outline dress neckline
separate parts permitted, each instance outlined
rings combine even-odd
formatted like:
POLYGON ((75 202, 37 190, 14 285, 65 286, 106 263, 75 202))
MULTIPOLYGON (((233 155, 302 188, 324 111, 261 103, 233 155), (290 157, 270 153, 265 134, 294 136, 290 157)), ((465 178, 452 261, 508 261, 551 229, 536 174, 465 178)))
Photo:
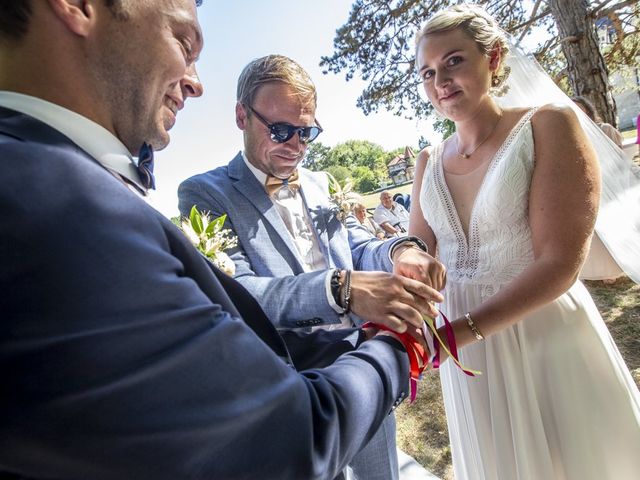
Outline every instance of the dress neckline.
POLYGON ((442 158, 444 147, 444 142, 438 145, 434 153, 434 179, 439 198, 445 208, 448 223, 455 235, 458 246, 458 250, 456 262, 456 268, 461 270, 471 266, 474 270, 477 265, 479 250, 478 228, 476 220, 476 211, 478 199, 485 188, 488 178, 496 166, 522 130, 523 126, 528 123, 533 115, 537 111, 537 107, 527 110, 516 123, 491 159, 474 198, 469 219, 468 236, 464 231, 460 217, 455 207, 452 196, 446 181, 442 158))

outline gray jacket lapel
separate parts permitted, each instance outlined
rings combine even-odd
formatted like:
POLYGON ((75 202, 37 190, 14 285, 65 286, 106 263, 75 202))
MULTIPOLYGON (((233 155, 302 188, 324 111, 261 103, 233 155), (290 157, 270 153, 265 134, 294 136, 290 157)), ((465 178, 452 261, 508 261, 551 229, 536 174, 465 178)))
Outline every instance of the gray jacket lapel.
POLYGON ((234 188, 250 202, 252 203, 259 213, 273 228, 283 241, 292 257, 293 261, 297 262, 299 269, 303 270, 302 264, 292 238, 287 229, 275 206, 266 193, 263 187, 246 165, 240 152, 229 164, 228 169, 228 173, 233 183, 234 188))

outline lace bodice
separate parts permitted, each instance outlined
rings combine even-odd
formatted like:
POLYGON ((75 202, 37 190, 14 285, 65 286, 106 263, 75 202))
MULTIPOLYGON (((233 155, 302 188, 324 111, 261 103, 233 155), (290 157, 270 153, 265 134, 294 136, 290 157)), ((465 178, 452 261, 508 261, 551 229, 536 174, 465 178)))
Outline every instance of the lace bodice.
MULTIPOLYGON (((491 290, 495 290, 518 275, 533 259, 531 236, 528 220, 528 204, 529 190, 534 164, 534 146, 530 119, 535 111, 530 109, 520 120, 510 133, 491 161, 473 204, 470 218, 468 240, 465 234, 446 183, 442 163, 442 143, 434 149, 425 169, 420 199, 422 210, 428 223, 436 235, 440 259, 447 268, 448 281, 486 285, 491 290)), ((495 291, 487 291, 490 296, 495 291)))

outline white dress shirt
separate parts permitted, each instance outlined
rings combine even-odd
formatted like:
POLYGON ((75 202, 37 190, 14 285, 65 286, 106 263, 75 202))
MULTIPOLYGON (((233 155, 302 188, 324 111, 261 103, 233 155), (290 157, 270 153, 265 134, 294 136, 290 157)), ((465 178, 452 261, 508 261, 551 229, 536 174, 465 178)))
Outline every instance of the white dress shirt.
POLYGON ((52 127, 67 137, 74 143, 104 166, 119 179, 126 179, 129 183, 125 182, 128 186, 135 185, 131 189, 137 193, 147 195, 147 190, 141 183, 134 158, 121 141, 105 128, 81 115, 58 105, 32 96, 6 91, 0 91, 0 106, 26 114, 52 127))
MULTIPOLYGON (((297 253, 305 272, 315 271, 327 269, 327 264, 320 248, 320 244, 302 196, 291 191, 287 187, 283 187, 274 197, 270 197, 285 225, 293 243, 296 247, 297 253)), ((328 270, 325 279, 325 291, 328 303, 337 313, 342 313, 343 309, 337 305, 331 293, 330 283, 332 270, 328 270)), ((266 183, 267 175, 249 162, 244 152, 242 152, 243 159, 247 167, 253 174, 262 186, 266 183)), ((351 325, 350 319, 346 315, 342 324, 351 325)), ((299 188, 303 190, 303 184, 299 188)))

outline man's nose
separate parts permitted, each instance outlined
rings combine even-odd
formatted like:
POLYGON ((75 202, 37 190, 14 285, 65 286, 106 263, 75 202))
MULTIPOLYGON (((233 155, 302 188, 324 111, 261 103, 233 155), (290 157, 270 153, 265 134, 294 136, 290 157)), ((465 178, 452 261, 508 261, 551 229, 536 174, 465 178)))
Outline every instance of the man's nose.
POLYGON ((285 142, 285 146, 286 145, 298 152, 302 153, 306 150, 307 144, 301 141, 300 131, 296 131, 290 139, 285 142))
POLYGON ((191 97, 200 97, 203 93, 203 88, 196 70, 195 64, 191 64, 187 69, 180 83, 182 92, 184 98, 191 97))

